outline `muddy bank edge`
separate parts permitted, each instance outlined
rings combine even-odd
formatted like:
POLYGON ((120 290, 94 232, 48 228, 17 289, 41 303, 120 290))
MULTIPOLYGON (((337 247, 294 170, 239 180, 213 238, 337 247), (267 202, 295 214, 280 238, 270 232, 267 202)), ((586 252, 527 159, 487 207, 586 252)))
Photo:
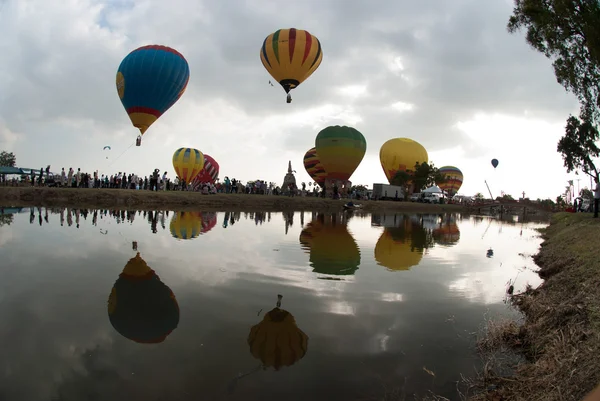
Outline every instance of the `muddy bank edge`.
MULTIPOLYGON (((289 211, 296 210, 332 212, 343 210, 344 201, 309 197, 295 197, 237 194, 226 194, 204 195, 194 192, 166 191, 142 191, 118 189, 87 189, 20 187, 0 187, 0 205, 5 206, 23 207, 32 206, 106 208, 110 209, 127 208, 142 210, 192 210, 215 211, 227 210, 252 211, 289 211)), ((431 213, 464 212, 466 208, 460 205, 441 205, 404 202, 378 201, 360 201, 365 212, 395 211, 411 213, 431 213)))
POLYGON ((482 379, 485 392, 471 398, 475 400, 527 400, 531 401, 580 400, 600 382, 600 221, 587 213, 558 213, 553 215, 551 223, 542 233, 544 241, 539 252, 534 258, 540 269, 539 274, 545 281, 538 289, 529 288, 522 294, 515 295, 512 299, 513 305, 525 314, 525 321, 522 327, 513 322, 507 322, 488 331, 487 336, 480 342, 480 346, 510 347, 524 354, 526 361, 516 367, 515 376, 508 378, 496 377, 493 372, 484 372, 482 379))

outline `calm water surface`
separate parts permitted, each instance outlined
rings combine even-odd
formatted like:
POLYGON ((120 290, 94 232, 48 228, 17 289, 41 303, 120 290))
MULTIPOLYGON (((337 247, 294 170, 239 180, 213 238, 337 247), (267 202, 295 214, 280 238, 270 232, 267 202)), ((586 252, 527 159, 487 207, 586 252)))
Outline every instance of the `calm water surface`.
POLYGON ((30 208, 5 210, 0 219, 0 364, 0 400, 62 400, 392 400, 426 395, 430 392, 457 400, 456 383, 462 375, 472 375, 481 365, 473 344, 486 318, 514 313, 504 305, 509 280, 515 280, 515 291, 540 283, 531 258, 541 242, 535 229, 545 224, 510 219, 506 221, 475 216, 386 214, 357 216, 307 213, 231 213, 149 212, 30 208))

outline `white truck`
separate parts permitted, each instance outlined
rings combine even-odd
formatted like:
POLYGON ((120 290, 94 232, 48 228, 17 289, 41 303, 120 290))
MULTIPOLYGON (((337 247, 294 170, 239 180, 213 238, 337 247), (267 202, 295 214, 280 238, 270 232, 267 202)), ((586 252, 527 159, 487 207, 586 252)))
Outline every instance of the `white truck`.
POLYGON ((404 201, 404 192, 402 187, 398 186, 391 185, 378 183, 374 183, 373 186, 373 191, 372 198, 379 200, 395 200, 404 201))

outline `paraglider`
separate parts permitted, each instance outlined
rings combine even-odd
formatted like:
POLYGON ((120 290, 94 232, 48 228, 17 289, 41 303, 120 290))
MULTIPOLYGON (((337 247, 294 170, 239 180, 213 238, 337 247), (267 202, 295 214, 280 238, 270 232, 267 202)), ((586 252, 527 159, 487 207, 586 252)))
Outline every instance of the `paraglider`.
POLYGON ((190 72, 188 64, 183 55, 176 50, 165 46, 157 45, 148 45, 136 49, 129 53, 121 62, 116 77, 116 86, 119 97, 134 127, 139 128, 140 134, 135 142, 138 147, 141 143, 141 137, 152 124, 171 107, 175 104, 185 91, 189 80, 190 72))
POLYGON ((201 183, 210 183, 214 184, 218 178, 219 172, 219 164, 210 156, 204 153, 204 166, 202 170, 193 178, 192 183, 194 190, 197 190, 201 183))
POLYGON ((108 313, 110 322, 114 329, 124 337, 138 343, 147 344, 154 344, 163 342, 172 331, 177 328, 179 321, 179 307, 175 296, 169 287, 162 283, 154 271, 147 265, 138 252, 135 257, 129 260, 112 288, 108 302, 108 313))
POLYGON ((328 127, 320 131, 317 136, 315 142, 315 148, 322 166, 327 174, 327 178, 337 180, 348 181, 361 162, 366 152, 367 145, 365 137, 356 129, 350 127, 337 125, 328 127))
POLYGON ((491 162, 491 163, 494 168, 498 168, 497 167, 499 163, 500 162, 496 159, 492 159, 491 162))
POLYGON ((408 138, 395 138, 387 141, 381 146, 380 153, 380 163, 389 182, 391 184, 396 172, 401 171, 414 170, 416 163, 428 163, 428 155, 426 149, 419 143, 408 138))
POLYGON ((290 91, 297 87, 311 75, 320 66, 323 56, 323 54, 320 41, 307 31, 292 28, 288 29, 280 29, 266 37, 260 51, 260 58, 263 65, 269 73, 283 88, 287 94, 287 103, 291 103, 291 96, 290 91))
POLYGON ((204 167, 204 155, 199 150, 191 148, 178 148, 173 155, 173 165, 179 179, 184 181, 186 184, 191 182, 204 167))
POLYGON ((319 159, 315 148, 313 147, 305 153, 303 160, 304 167, 311 178, 318 184, 323 187, 325 183, 325 179, 327 178, 327 174, 319 159))
MULTIPOLYGON (((104 146, 103 149, 104 150, 102 151, 111 150, 111 147, 109 146, 104 146)), ((108 159, 108 156, 106 156, 106 159, 108 159)))
POLYGON ((445 178, 444 182, 436 183, 441 190, 446 191, 449 197, 453 197, 459 190, 463 182, 463 175, 460 169, 456 167, 452 166, 444 166, 439 168, 439 173, 445 178))

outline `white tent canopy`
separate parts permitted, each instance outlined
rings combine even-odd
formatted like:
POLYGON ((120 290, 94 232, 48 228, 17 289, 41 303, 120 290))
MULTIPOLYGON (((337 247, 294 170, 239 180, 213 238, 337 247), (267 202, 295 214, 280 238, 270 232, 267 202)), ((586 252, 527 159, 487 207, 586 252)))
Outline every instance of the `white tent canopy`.
POLYGON ((444 192, 436 185, 434 185, 422 191, 424 193, 438 193, 443 194, 444 192))

